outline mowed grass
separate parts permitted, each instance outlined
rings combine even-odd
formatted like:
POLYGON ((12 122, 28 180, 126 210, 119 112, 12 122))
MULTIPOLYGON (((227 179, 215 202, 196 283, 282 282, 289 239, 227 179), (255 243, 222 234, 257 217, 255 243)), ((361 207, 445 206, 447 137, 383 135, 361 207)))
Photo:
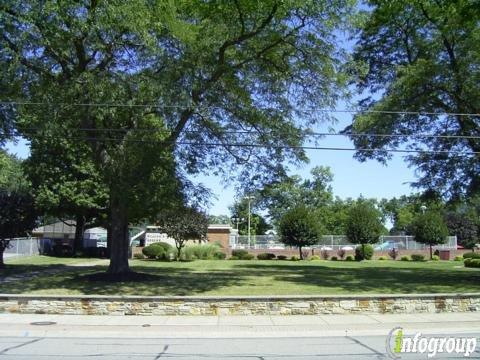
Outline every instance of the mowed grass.
MULTIPOLYGON (((134 271, 154 275, 143 281, 134 281, 110 283, 103 281, 93 281, 84 276, 90 274, 106 270, 106 265, 89 267, 79 267, 73 265, 79 262, 86 263, 89 259, 64 259, 44 257, 27 258, 8 262, 8 272, 25 267, 45 269, 62 265, 55 274, 36 275, 29 279, 0 284, 0 293, 51 294, 148 295, 286 295, 364 294, 415 293, 455 293, 480 292, 480 269, 464 268, 462 262, 447 261, 427 262, 373 261, 356 262, 332 261, 259 261, 199 260, 191 262, 164 262, 144 260, 133 260, 130 265, 134 271)), ((91 259, 92 262, 98 263, 99 259, 91 259)))

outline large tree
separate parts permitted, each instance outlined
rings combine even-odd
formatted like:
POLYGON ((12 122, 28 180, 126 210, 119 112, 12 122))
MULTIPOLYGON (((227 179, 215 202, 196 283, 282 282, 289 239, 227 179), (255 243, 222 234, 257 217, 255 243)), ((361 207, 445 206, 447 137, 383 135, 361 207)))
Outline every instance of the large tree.
POLYGON ((363 134, 367 136, 352 136, 355 145, 359 150, 355 156, 362 161, 372 157, 384 162, 393 156, 387 149, 404 148, 421 151, 408 156, 409 164, 418 170, 419 179, 414 185, 423 188, 439 190, 448 198, 467 193, 478 193, 480 189, 480 141, 476 137, 480 136, 480 15, 480 7, 477 1, 467 0, 450 1, 410 0, 397 0, 389 1, 367 0, 368 10, 360 30, 354 56, 361 70, 357 83, 360 91, 366 91, 369 96, 360 101, 360 108, 365 111, 356 115, 353 124, 346 129, 346 133, 363 134), (376 136, 371 134, 390 135, 394 136, 376 136))
POLYGON ((306 160, 304 152, 298 148, 309 125, 319 117, 310 110, 315 107, 330 105, 340 96, 344 77, 339 71, 343 56, 335 40, 336 31, 350 13, 350 0, 259 1, 241 0, 224 2, 186 1, 147 1, 109 2, 89 1, 33 1, 4 1, 0 6, 0 63, 12 80, 10 99, 29 102, 15 107, 19 120, 19 128, 28 139, 50 136, 74 146, 78 143, 90 145, 93 164, 102 175, 108 193, 112 235, 110 273, 128 273, 128 222, 140 217, 156 214, 162 197, 171 192, 169 179, 181 178, 184 172, 194 173, 212 168, 226 176, 239 176, 228 167, 242 165, 240 177, 246 185, 253 187, 284 172, 282 161, 296 162, 306 160))

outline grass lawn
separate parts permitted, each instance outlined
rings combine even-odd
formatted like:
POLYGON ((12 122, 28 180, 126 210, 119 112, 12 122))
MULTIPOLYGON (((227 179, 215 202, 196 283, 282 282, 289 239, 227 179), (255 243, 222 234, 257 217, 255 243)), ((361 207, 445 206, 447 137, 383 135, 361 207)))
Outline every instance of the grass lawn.
MULTIPOLYGON (((375 261, 353 262, 335 261, 259 261, 199 260, 192 262, 163 262, 144 260, 133 260, 130 265, 134 271, 156 275, 144 281, 110 283, 90 280, 82 276, 105 270, 107 266, 77 267, 71 265, 90 261, 86 259, 70 259, 42 257, 35 257, 7 261, 7 272, 16 273, 27 268, 44 270, 60 264, 64 265, 59 272, 54 274, 36 275, 30 279, 0 284, 0 293, 76 294, 127 295, 312 295, 335 294, 388 293, 480 292, 480 269, 464 268, 462 262, 447 261, 427 262, 375 261)), ((90 259, 97 263, 99 259, 90 259)))

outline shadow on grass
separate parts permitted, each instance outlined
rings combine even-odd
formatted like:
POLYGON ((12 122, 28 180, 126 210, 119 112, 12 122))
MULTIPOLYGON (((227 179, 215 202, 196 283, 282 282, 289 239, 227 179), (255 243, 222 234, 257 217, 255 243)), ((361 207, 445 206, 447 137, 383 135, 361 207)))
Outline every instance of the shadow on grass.
POLYGON ((350 267, 310 266, 292 265, 286 266, 279 264, 260 264, 243 264, 238 267, 267 276, 271 276, 275 281, 299 285, 317 286, 323 289, 327 288, 336 289, 343 293, 427 293, 450 292, 480 292, 480 271, 455 271, 451 269, 425 268, 414 267, 406 268, 391 266, 366 266, 350 267))
POLYGON ((83 267, 66 265, 54 267, 59 270, 54 273, 35 276, 24 281, 13 281, 0 286, 0 293, 30 293, 34 292, 72 294, 125 295, 143 295, 147 296, 160 295, 175 295, 179 296, 201 294, 213 290, 240 284, 246 275, 243 271, 220 271, 210 270, 206 272, 197 272, 193 269, 181 268, 177 266, 150 267, 146 266, 135 266, 135 275, 127 279, 118 279, 121 281, 109 281, 104 276, 107 268, 103 266, 95 266, 83 267))
POLYGON ((152 266, 145 262, 131 267, 138 273, 144 274, 137 277, 115 282, 105 280, 97 274, 106 271, 107 266, 95 266, 83 267, 67 265, 9 265, 9 268, 16 268, 18 273, 22 270, 38 272, 38 274, 27 279, 0 284, 0 293, 29 293, 38 292, 46 294, 149 295, 200 295, 212 291, 221 294, 223 289, 230 294, 246 295, 299 294, 323 295, 321 294, 395 293, 480 292, 480 271, 468 271, 422 265, 384 264, 380 265, 357 263, 332 265, 313 264, 309 262, 300 264, 264 261, 266 262, 215 262, 184 266, 180 263, 163 263, 158 266, 152 266))

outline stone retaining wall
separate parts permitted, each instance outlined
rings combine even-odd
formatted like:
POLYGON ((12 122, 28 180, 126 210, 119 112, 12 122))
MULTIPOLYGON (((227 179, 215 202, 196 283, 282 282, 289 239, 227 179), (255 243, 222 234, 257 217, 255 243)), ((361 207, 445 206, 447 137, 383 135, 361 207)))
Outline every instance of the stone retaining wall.
POLYGON ((472 294, 428 294, 406 295, 330 296, 291 296, 247 297, 169 297, 71 296, 11 295, 0 295, 0 313, 102 315, 304 315, 327 314, 372 313, 427 313, 450 312, 467 312, 480 311, 480 293, 472 294))

